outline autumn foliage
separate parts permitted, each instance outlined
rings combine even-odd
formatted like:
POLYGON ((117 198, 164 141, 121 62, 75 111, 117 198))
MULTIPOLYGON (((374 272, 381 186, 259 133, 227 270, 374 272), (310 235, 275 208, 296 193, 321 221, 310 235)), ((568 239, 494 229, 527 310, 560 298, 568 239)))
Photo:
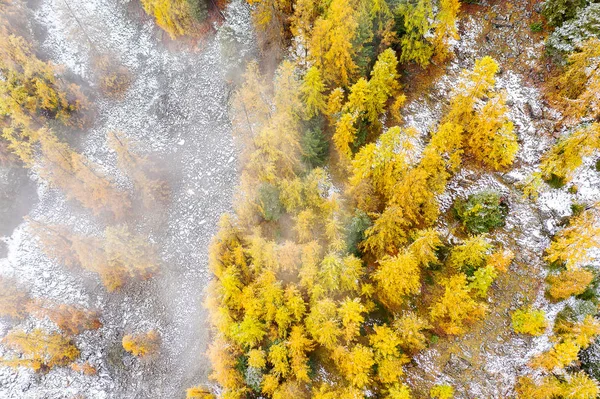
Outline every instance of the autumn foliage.
POLYGON ((54 333, 47 333, 40 329, 36 329, 30 332, 26 332, 22 330, 12 329, 2 340, 2 345, 11 351, 8 357, 0 359, 0 362, 11 367, 27 367, 37 371, 46 371, 56 366, 65 366, 75 360, 79 355, 79 351, 70 339, 60 334, 54 333))
POLYGON ((122 340, 123 349, 135 356, 143 358, 153 356, 158 353, 160 345, 160 335, 154 330, 144 333, 140 333, 125 335, 122 340))

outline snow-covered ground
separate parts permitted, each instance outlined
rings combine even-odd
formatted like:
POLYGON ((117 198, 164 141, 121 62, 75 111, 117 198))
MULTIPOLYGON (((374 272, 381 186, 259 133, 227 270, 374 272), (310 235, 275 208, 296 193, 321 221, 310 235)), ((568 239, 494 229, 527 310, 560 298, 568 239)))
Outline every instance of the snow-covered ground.
MULTIPOLYGON (((172 191, 171 201, 164 211, 164 224, 152 223, 155 215, 143 215, 133 226, 156 245, 161 256, 161 271, 152 279, 116 293, 107 293, 94 274, 69 271, 45 256, 24 222, 17 227, 7 240, 8 256, 0 261, 0 275, 13 277, 36 297, 50 298, 62 303, 76 304, 101 311, 102 328, 77 336, 76 342, 82 353, 81 358, 98 369, 97 375, 86 376, 66 368, 56 368, 46 374, 36 375, 29 370, 0 367, 0 399, 57 399, 80 397, 90 399, 181 398, 187 387, 206 382, 208 363, 204 356, 208 335, 202 304, 203 291, 209 278, 207 267, 207 247, 220 215, 231 208, 231 198, 237 179, 237 160, 233 145, 228 110, 229 89, 224 78, 230 67, 221 60, 221 34, 204 39, 196 48, 162 44, 160 32, 136 3, 113 0, 43 0, 33 9, 41 50, 53 61, 88 82, 93 81, 90 60, 92 45, 101 53, 108 52, 129 70, 134 80, 122 101, 99 96, 93 100, 95 119, 91 129, 82 133, 81 150, 121 184, 126 185, 127 181, 116 168, 114 154, 108 148, 105 137, 109 131, 118 131, 140 144, 140 150, 155 157, 165 169, 172 191), (141 361, 123 352, 120 343, 123 333, 158 329, 163 342, 159 358, 149 361, 141 361)), ((99 233, 103 227, 90 213, 65 200, 62 194, 38 181, 39 200, 28 215, 34 218, 67 225, 82 233, 99 233)), ((226 12, 227 20, 224 25, 246 53, 252 50, 253 43, 248 11, 242 1, 233 1, 226 12)), ((25 329, 41 325, 50 329, 56 328, 51 322, 28 319, 21 324, 25 329)), ((0 337, 10 328, 7 322, 0 325, 0 337)))

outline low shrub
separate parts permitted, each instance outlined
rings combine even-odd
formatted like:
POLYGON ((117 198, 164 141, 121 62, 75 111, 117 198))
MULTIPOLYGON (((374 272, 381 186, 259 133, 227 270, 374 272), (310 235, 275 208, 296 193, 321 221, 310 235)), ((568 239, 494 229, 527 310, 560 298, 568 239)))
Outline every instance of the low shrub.
POLYGON ((467 200, 457 200, 454 206, 455 214, 469 233, 474 234, 479 234, 488 232, 495 228, 503 226, 508 212, 508 205, 499 193, 488 191, 470 195, 467 200))

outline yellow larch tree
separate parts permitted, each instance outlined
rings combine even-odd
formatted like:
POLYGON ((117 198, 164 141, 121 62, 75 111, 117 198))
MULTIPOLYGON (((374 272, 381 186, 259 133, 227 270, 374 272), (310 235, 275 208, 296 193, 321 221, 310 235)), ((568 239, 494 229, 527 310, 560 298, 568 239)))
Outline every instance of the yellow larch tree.
POLYGON ((42 300, 38 299, 27 304, 27 309, 29 313, 38 318, 48 317, 53 322, 66 334, 71 336, 79 334, 86 330, 96 330, 102 326, 97 312, 88 310, 78 306, 62 304, 57 304, 47 300, 42 300))
POLYGON ((33 163, 34 149, 33 145, 49 131, 42 129, 48 120, 55 120, 65 125, 82 127, 86 122, 83 116, 88 106, 87 100, 80 91, 78 86, 66 83, 60 76, 57 69, 52 64, 41 61, 36 55, 33 48, 23 37, 12 35, 2 28, 0 44, 0 74, 4 77, 0 82, 0 114, 7 118, 0 125, 2 129, 2 137, 8 141, 8 148, 18 156, 30 167, 33 163))
POLYGON ((307 354, 311 352, 314 348, 314 342, 307 337, 304 327, 300 325, 297 325, 292 327, 287 343, 288 351, 290 359, 291 368, 295 378, 300 381, 306 382, 310 382, 309 372, 310 368, 308 362, 309 360, 307 354))
POLYGON ((579 45, 578 51, 571 53, 568 59, 568 63, 564 71, 557 81, 558 90, 567 120, 577 121, 583 117, 589 117, 596 120, 600 115, 600 101, 598 100, 600 93, 600 39, 596 38, 591 38, 579 45))
POLYGON ((439 5, 439 10, 436 16, 436 21, 434 25, 434 36, 433 43, 435 56, 439 61, 444 61, 451 57, 449 49, 450 45, 450 41, 459 39, 457 24, 458 13, 459 13, 461 4, 459 0, 440 0, 439 5))
POLYGON ((407 297, 420 293, 421 285, 420 279, 421 273, 417 259, 409 250, 392 257, 387 257, 380 260, 378 269, 372 276, 376 283, 377 293, 382 302, 392 309, 396 308, 402 305, 407 297))
POLYGON ((566 136, 561 138, 549 151, 544 154, 540 167, 543 179, 550 180, 554 175, 567 182, 571 180, 575 172, 582 164, 584 158, 591 155, 596 151, 600 150, 600 123, 593 123, 578 128, 566 136))
POLYGON ((157 354, 160 346, 160 337, 157 331, 152 330, 146 333, 138 333, 126 335, 122 338, 122 345, 125 350, 135 356, 140 357, 149 357, 157 354))
POLYGON ((356 52, 353 43, 358 26, 356 15, 356 0, 332 0, 324 17, 319 17, 315 22, 309 49, 309 59, 315 63, 322 72, 325 81, 337 86, 346 86, 350 83, 356 72, 357 66, 353 59, 356 52))
POLYGON ((558 262, 563 263, 567 268, 571 270, 581 266, 592 259, 590 252, 593 248, 600 246, 600 226, 598 214, 600 210, 593 206, 571 220, 568 227, 561 230, 554 238, 547 250, 545 259, 549 262, 558 262))
POLYGON ((466 332, 468 325, 482 318, 485 314, 487 308, 485 304, 479 303, 471 297, 466 275, 459 273, 442 282, 444 292, 440 298, 431 306, 430 316, 433 323, 442 332, 449 335, 460 335, 466 332))
POLYGON ((413 255, 421 267, 426 267, 430 264, 438 261, 436 252, 442 245, 439 232, 433 229, 425 229, 416 233, 413 241, 408 248, 408 249, 413 255))
POLYGON ((415 312, 405 312, 392 323, 399 335, 401 348, 408 353, 415 353, 427 347, 427 337, 424 333, 424 331, 432 328, 428 321, 420 317, 415 312))
POLYGON ((372 349, 366 346, 358 344, 351 349, 339 346, 334 350, 332 356, 342 375, 349 383, 357 388, 362 388, 370 382, 371 378, 372 367, 375 363, 372 349))
POLYGON ((129 210, 131 205, 129 198, 126 194, 117 188, 111 180, 100 172, 98 166, 94 164, 84 156, 72 150, 68 144, 60 142, 52 133, 48 132, 40 136, 41 148, 41 157, 39 167, 39 174, 54 186, 63 190, 68 199, 75 199, 95 214, 117 220, 124 218, 129 210))
POLYGON ((352 155, 352 150, 350 146, 356 139, 357 130, 355 126, 356 118, 352 113, 344 113, 337 122, 336 128, 332 138, 335 146, 339 154, 345 159, 351 159, 352 155))
POLYGON ((452 248, 448 261, 449 266, 458 271, 463 270, 470 267, 475 269, 484 265, 491 249, 492 245, 487 239, 485 235, 471 236, 463 242, 463 243, 452 248))
POLYGON ((184 35, 189 33, 193 23, 192 17, 190 12, 189 3, 185 0, 140 0, 145 11, 150 15, 154 16, 157 24, 169 34, 173 40, 178 36, 184 35))
POLYGON ((127 138, 123 135, 115 132, 109 132, 108 137, 108 145, 114 150, 117 155, 117 162, 119 167, 132 181, 141 198, 142 203, 146 209, 154 209, 166 201, 169 195, 169 187, 166 181, 159 177, 159 171, 157 167, 147 156, 139 155, 135 149, 135 145, 127 138))
POLYGON ((514 160, 519 147, 517 141, 517 137, 514 131, 514 126, 512 122, 508 120, 504 95, 500 94, 489 99, 481 109, 477 111, 466 128, 467 134, 467 138, 466 142, 469 153, 480 163, 494 170, 501 170, 512 164, 514 160))
POLYGON ((580 269, 568 270, 563 271, 557 275, 550 275, 546 280, 549 286, 547 292, 551 299, 558 301, 566 299, 573 295, 579 295, 585 291, 594 278, 594 274, 590 271, 585 269, 579 268, 580 269))
POLYGON ((305 113, 307 120, 319 114, 325 110, 326 104, 326 99, 325 92, 326 88, 321 76, 319 69, 314 66, 307 70, 301 87, 302 97, 305 107, 305 113))
POLYGON ((65 366, 72 362, 79 356, 80 352, 71 340, 60 334, 54 333, 47 333, 40 329, 36 329, 30 332, 13 329, 2 339, 1 343, 15 355, 9 355, 9 357, 0 359, 0 363, 13 367, 26 367, 31 368, 35 371, 39 371, 48 370, 56 366, 65 366))
POLYGON ((343 330, 341 327, 341 321, 339 317, 336 303, 328 297, 313 304, 309 314, 306 319, 306 324, 307 332, 320 344, 329 349, 333 349, 343 334, 343 330))
POLYGON ((339 316, 341 320, 344 331, 343 336, 347 342, 351 341, 358 337, 360 333, 360 328, 364 320, 364 316, 368 309, 361 303, 360 298, 347 298, 341 302, 338 311, 339 316))

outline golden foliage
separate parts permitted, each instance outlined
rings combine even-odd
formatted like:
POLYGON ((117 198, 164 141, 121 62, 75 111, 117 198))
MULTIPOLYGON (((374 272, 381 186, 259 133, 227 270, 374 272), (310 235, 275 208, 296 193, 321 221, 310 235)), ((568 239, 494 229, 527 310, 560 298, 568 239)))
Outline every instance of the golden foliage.
POLYGON ((600 103, 598 99, 600 91, 600 39, 596 38, 591 38, 580 44, 578 51, 574 52, 569 55, 567 66, 556 82, 558 89, 558 93, 565 117, 569 120, 576 121, 583 117, 589 117, 596 120, 600 114, 600 103))
POLYGON ((535 310, 531 308, 525 308, 515 311, 512 315, 512 326, 514 331, 518 333, 529 334, 535 336, 539 336, 544 333, 548 325, 544 310, 535 310))
POLYGON ((166 201, 170 193, 168 183, 160 178, 160 171, 152 161, 146 156, 139 155, 131 141, 122 135, 115 132, 108 132, 108 145, 117 153, 117 163, 119 167, 132 181, 141 198, 143 206, 147 209, 153 209, 162 204, 166 201))
POLYGON ((47 333, 40 329, 36 329, 30 332, 12 329, 1 341, 4 346, 15 354, 11 357, 0 359, 0 362, 12 367, 26 367, 31 368, 35 371, 46 371, 56 366, 65 366, 72 362, 79 356, 80 352, 71 340, 59 334, 53 333, 47 333))
POLYGON ((104 216, 116 220, 123 219, 130 209, 131 204, 128 195, 116 188, 115 184, 106 176, 101 173, 98 166, 94 164, 84 156, 72 150, 68 144, 61 142, 50 131, 46 131, 39 138, 41 144, 40 175, 52 185, 62 189, 68 199, 75 199, 98 216, 104 216))
POLYGON ((154 16, 157 24, 169 34, 172 39, 189 33, 192 26, 192 17, 190 13, 189 5, 186 0, 141 0, 142 5, 147 14, 154 16))
POLYGON ((315 21, 309 46, 309 59, 315 63, 322 72, 325 81, 337 86, 347 86, 355 75, 357 67, 353 59, 356 49, 353 45, 353 41, 356 35, 358 24, 356 16, 356 1, 332 0, 326 13, 315 21))
POLYGON ((146 333, 140 333, 125 335, 122 340, 123 348, 128 352, 137 357, 150 357, 155 355, 158 353, 160 344, 160 336, 154 329, 146 333))
POLYGON ((55 304, 48 301, 40 300, 31 301, 27 306, 27 311, 34 316, 38 318, 48 317, 53 322, 67 335, 76 335, 86 330, 96 330, 102 326, 97 312, 87 310, 77 306, 62 304, 55 304))
POLYGON ((410 251, 399 254, 393 257, 388 257, 384 258, 379 261, 379 267, 372 277, 376 283, 377 293, 381 301, 391 308, 395 308, 401 306, 404 302, 406 297, 420 293, 421 284, 420 279, 421 272, 417 259, 410 251))
POLYGON ((566 299, 573 295, 578 295, 584 292, 593 279, 594 277, 593 273, 585 269, 578 269, 574 270, 566 270, 557 275, 552 275, 547 278, 547 283, 549 284, 548 293, 551 298, 557 301, 566 299))
POLYGON ((464 274, 460 273, 449 278, 443 283, 444 289, 444 293, 433 305, 430 312, 431 319, 436 326, 444 333, 450 335, 459 335, 466 332, 467 325, 472 323, 482 318, 485 314, 487 308, 485 304, 477 303, 470 295, 470 290, 467 284, 467 278, 464 274))
POLYGON ((2 122, 2 137, 8 141, 8 148, 13 152, 28 166, 33 166, 34 144, 48 132, 41 130, 48 120, 55 120, 65 125, 82 127, 86 121, 82 115, 88 107, 87 101, 75 84, 68 84, 59 77, 56 68, 51 64, 44 62, 37 58, 32 47, 23 37, 9 34, 2 28, 0 44, 0 74, 4 77, 0 82, 0 114, 6 116, 7 120, 2 122))

